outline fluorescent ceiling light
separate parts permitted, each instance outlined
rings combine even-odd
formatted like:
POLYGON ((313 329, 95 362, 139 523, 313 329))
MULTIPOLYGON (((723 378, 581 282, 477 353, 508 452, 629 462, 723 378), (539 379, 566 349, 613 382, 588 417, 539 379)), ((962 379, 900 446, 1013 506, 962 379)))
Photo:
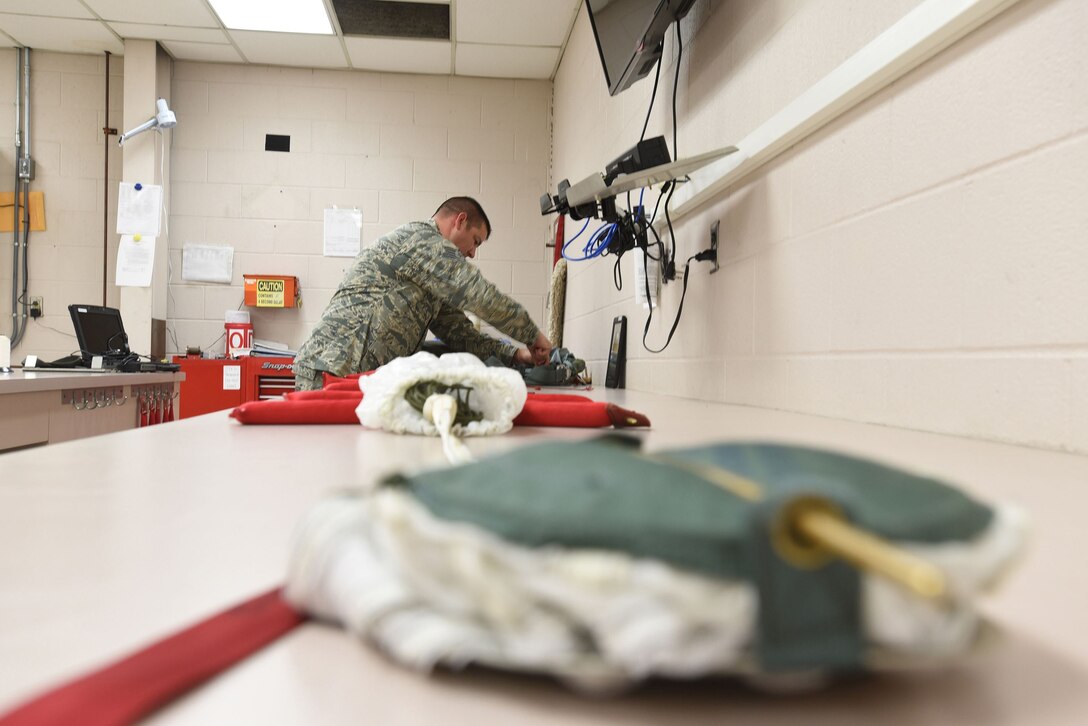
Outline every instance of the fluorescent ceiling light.
POLYGON ((225 26, 230 29, 312 34, 334 34, 330 23, 323 0, 208 0, 225 26))

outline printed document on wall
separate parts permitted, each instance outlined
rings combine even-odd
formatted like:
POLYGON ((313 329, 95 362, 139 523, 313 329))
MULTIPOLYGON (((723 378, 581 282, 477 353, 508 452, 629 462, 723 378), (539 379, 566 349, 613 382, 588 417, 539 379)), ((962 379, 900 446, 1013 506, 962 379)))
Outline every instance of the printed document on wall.
POLYGON ((324 256, 339 257, 354 257, 360 252, 362 217, 361 209, 343 209, 332 208, 324 210, 324 256))
POLYGON ((117 233, 157 237, 160 232, 160 210, 162 206, 162 187, 157 185, 129 184, 121 182, 119 186, 117 218, 117 233))
POLYGON ((232 282, 233 247, 221 246, 185 245, 183 249, 182 264, 182 279, 186 281, 228 283, 232 282))
POLYGON ((117 286, 144 287, 150 287, 152 280, 156 241, 155 237, 141 236, 138 242, 133 235, 121 235, 116 262, 115 277, 117 286))

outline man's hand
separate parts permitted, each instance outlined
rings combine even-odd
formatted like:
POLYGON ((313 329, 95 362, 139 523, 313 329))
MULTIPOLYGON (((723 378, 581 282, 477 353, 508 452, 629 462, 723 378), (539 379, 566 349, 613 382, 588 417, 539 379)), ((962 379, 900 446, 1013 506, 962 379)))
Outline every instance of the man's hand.
POLYGON ((543 365, 550 360, 552 344, 542 331, 528 348, 520 348, 515 351, 513 359, 513 363, 523 366, 543 365))
POLYGON ((549 361, 553 347, 551 342, 543 332, 539 332, 537 337, 529 349, 531 353, 534 365, 541 365, 549 361))

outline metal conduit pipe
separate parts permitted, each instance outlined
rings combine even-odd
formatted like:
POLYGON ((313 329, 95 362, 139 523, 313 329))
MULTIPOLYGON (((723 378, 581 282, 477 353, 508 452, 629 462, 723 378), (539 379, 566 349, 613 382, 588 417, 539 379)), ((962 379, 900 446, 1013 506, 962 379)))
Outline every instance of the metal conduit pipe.
POLYGON ((24 60, 22 69, 23 73, 23 83, 22 90, 24 95, 23 112, 24 116, 23 121, 23 133, 24 137, 23 150, 23 158, 30 159, 30 148, 31 144, 30 131, 30 48, 24 46, 22 49, 24 60))
POLYGON ((12 240, 12 272, 11 301, 12 331, 11 338, 13 347, 20 336, 20 328, 18 314, 18 299, 20 262, 19 217, 19 206, 21 179, 19 172, 19 161, 22 143, 21 130, 22 117, 21 108, 22 72, 22 54, 17 50, 16 55, 15 130, 14 178, 12 240))
POLYGON ((102 306, 107 306, 109 238, 108 234, 109 230, 108 222, 109 208, 109 162, 110 140, 111 133, 117 132, 109 127, 110 104, 110 52, 105 50, 105 123, 103 128, 104 140, 104 159, 103 182, 104 197, 103 202, 103 234, 102 293, 102 306))
POLYGON ((12 338, 12 348, 19 344, 27 329, 29 317, 28 311, 29 301, 27 297, 29 285, 29 246, 30 214, 29 209, 30 181, 33 175, 30 148, 30 49, 24 46, 21 50, 22 59, 21 68, 22 116, 21 139, 22 154, 16 165, 16 176, 21 182, 21 188, 17 185, 15 198, 16 220, 18 220, 19 201, 21 198, 23 215, 22 244, 18 244, 18 224, 14 225, 13 232, 17 249, 21 246, 22 268, 21 293, 17 292, 15 276, 13 273, 13 299, 17 305, 13 305, 13 317, 18 321, 18 331, 12 338))

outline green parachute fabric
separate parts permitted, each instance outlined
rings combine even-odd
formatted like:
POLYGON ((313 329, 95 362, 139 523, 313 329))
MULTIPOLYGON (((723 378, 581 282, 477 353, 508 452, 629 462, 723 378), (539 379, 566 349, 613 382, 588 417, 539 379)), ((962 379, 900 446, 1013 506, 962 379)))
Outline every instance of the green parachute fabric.
POLYGON ((751 581, 760 595, 759 658, 766 670, 794 670, 809 667, 848 669, 859 665, 862 657, 858 572, 838 559, 816 568, 797 568, 778 556, 771 545, 769 530, 776 510, 798 497, 815 496, 835 503, 855 525, 891 541, 934 543, 971 540, 989 527, 994 511, 947 484, 867 460, 809 448, 763 443, 720 444, 645 455, 629 440, 609 437, 586 442, 546 442, 465 466, 390 479, 387 483, 404 487, 438 518, 470 523, 520 546, 613 550, 652 559, 705 576, 751 581), (755 482, 763 491, 759 502, 746 501, 685 467, 684 463, 711 466, 755 482))

